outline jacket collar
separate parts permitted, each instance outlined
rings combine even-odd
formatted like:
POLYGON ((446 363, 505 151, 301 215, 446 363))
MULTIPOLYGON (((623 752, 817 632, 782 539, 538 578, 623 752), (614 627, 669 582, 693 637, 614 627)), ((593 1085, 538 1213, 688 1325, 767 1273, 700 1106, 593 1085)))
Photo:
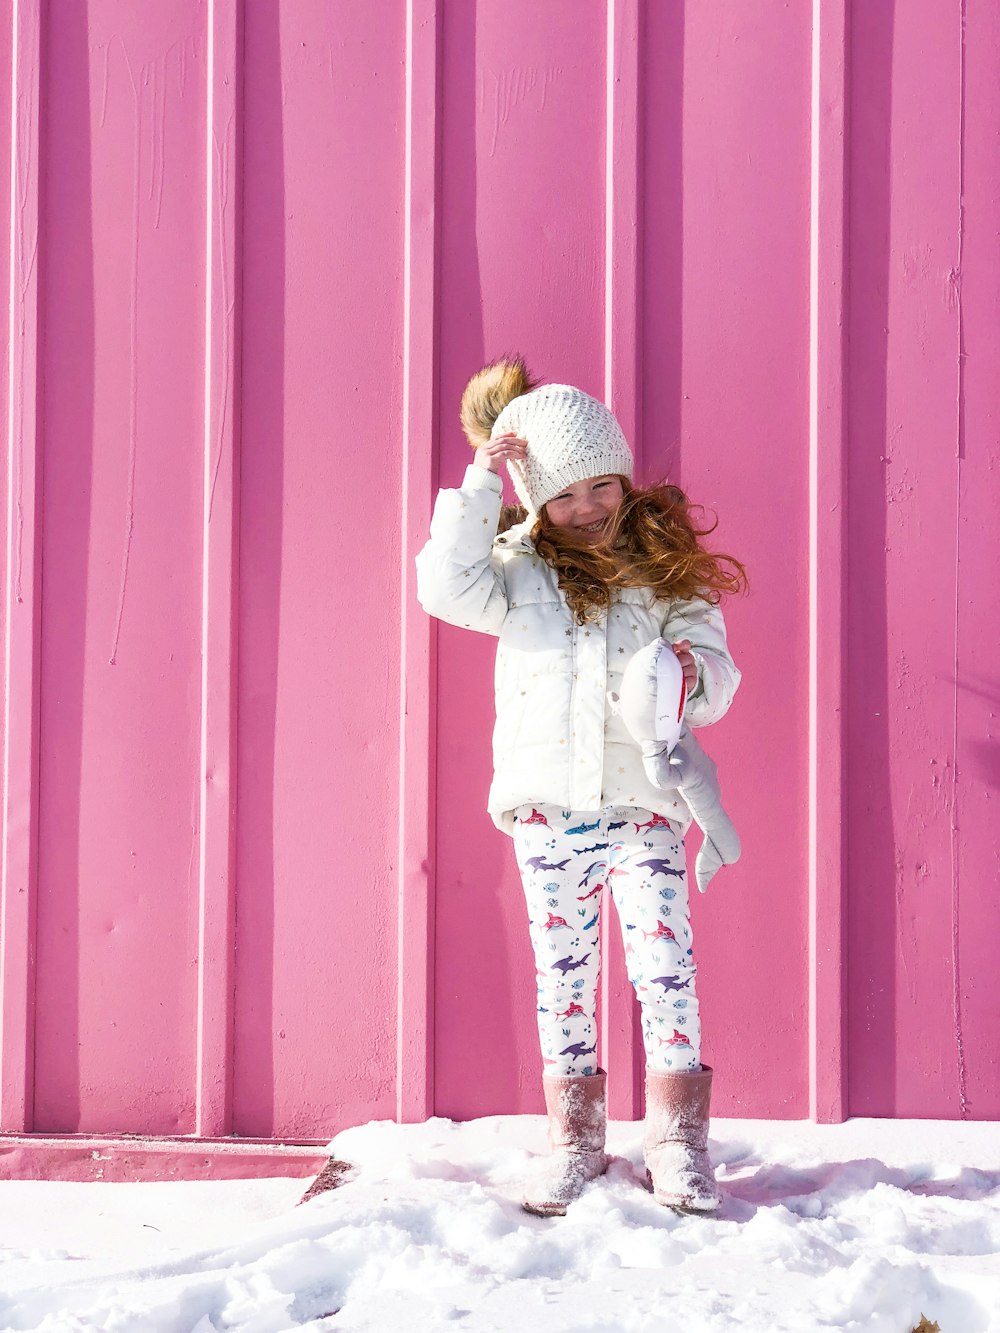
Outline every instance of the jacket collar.
POLYGON ((528 519, 521 523, 513 525, 495 538, 494 545, 506 549, 523 549, 534 553, 535 548, 530 538, 529 533, 534 525, 535 519, 528 519))

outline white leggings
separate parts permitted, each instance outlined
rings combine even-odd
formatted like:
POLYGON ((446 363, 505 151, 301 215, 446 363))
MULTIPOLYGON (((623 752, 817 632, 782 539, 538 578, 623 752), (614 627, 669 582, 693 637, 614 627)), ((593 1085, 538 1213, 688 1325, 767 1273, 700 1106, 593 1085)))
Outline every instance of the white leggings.
POLYGON ((556 1075, 587 1075, 597 1071, 596 991, 600 969, 600 906, 604 884, 610 888, 621 924, 628 973, 640 1004, 647 1066, 656 1070, 700 1069, 700 1018, 695 990, 696 968, 692 950, 684 847, 678 830, 662 816, 634 806, 610 806, 599 811, 575 812, 544 804, 516 809, 513 839, 525 892, 538 981, 538 1024, 545 1073, 556 1075))

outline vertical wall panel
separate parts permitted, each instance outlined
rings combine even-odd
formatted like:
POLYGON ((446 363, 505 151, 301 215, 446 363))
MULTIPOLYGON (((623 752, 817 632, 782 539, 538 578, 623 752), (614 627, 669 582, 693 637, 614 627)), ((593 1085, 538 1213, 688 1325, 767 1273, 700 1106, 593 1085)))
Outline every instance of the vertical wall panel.
MULTIPOLYGON (((521 351, 536 372, 602 394, 604 363, 604 183, 606 10, 562 0, 542 7, 519 0, 507 5, 446 5, 444 17, 442 185, 440 485, 457 486, 472 455, 457 422, 460 394, 471 372, 506 349, 521 351)), ((439 633, 436 972, 436 1106, 439 1114, 468 1116, 487 1106, 497 1111, 532 1111, 539 1105, 541 1070, 535 1015, 534 966, 528 939, 526 910, 509 838, 495 830, 484 810, 490 778, 494 639, 442 625, 439 633), (475 919, 475 940, 466 927, 475 919)))
POLYGON ((648 477, 674 480, 720 524, 708 540, 747 563, 752 594, 724 604, 731 648, 745 676, 730 715, 700 736, 719 766, 726 802, 743 839, 743 860, 717 877, 704 897, 692 893, 692 922, 703 1022, 703 1057, 718 1071, 713 1099, 721 1114, 807 1115, 807 752, 809 213, 811 16, 805 5, 780 11, 764 1, 737 5, 647 5, 644 230, 643 456, 648 477))
POLYGON ((200 442, 202 435, 204 319, 204 9, 180 0, 148 10, 97 1, 87 6, 48 6, 45 30, 42 223, 39 243, 43 340, 44 499, 36 1129, 190 1132, 193 1126, 195 909, 197 885, 201 542, 200 442))
POLYGON ((844 719, 846 559, 845 304, 846 296, 847 102, 848 0, 815 0, 813 10, 812 63, 810 273, 810 344, 809 827, 809 1070, 810 1116, 820 1121, 840 1122, 845 1118, 847 1097, 845 995, 846 864, 844 719))
POLYGON ((234 1129, 241 1134, 325 1133, 334 1124, 395 1112, 399 689, 402 242, 405 15, 363 3, 269 3, 246 6, 244 44, 243 337, 240 545, 237 903, 234 1129))
POLYGON ((237 721, 236 630, 238 564, 240 311, 240 204, 242 181, 242 5, 240 0, 210 0, 207 28, 205 180, 206 336, 202 510, 203 536, 199 893, 196 1133, 205 1136, 225 1134, 232 1128, 235 908, 236 740, 237 721))
POLYGON ((0 1124, 16 1129, 30 1128, 34 1115, 35 936, 38 888, 36 851, 38 832, 39 669, 41 578, 39 535, 42 482, 39 455, 39 334, 40 126, 42 114, 41 55, 43 44, 40 3, 28 0, 10 9, 9 242, 7 349, 7 479, 4 627, 3 787, 0 898, 0 1124))
MULTIPOLYGON (((847 738, 850 773, 848 815, 850 905, 849 992, 851 996, 850 1075, 852 1109, 865 1114, 891 1114, 895 1102, 897 1031, 896 959, 897 907, 895 840, 900 837, 898 808, 890 799, 891 772, 889 698, 893 690, 887 644, 889 597, 887 558, 885 457, 888 451, 889 301, 890 271, 894 264, 892 245, 892 166, 900 145, 892 123, 893 15, 891 8, 851 4, 851 158, 849 308, 849 640, 853 648, 847 664, 850 693, 847 738)), ((933 773, 925 770, 921 795, 934 794, 933 773)), ((938 471, 949 462, 948 446, 938 453, 938 471)), ((946 531, 951 518, 943 515, 946 548, 954 549, 946 531)), ((930 819, 930 838, 944 824, 930 819)), ((943 708, 930 720, 940 729, 943 708)))
MULTIPOLYGON (((963 104, 963 5, 928 7, 923 23, 893 23, 891 11, 854 4, 852 18, 851 350, 849 367, 851 426, 849 519, 851 648, 848 667, 852 703, 848 731, 851 928, 851 1110, 854 1114, 956 1116, 970 1115, 967 1049, 975 1044, 961 1010, 963 937, 986 917, 986 880, 959 877, 962 799, 974 774, 962 763, 962 538, 964 377, 962 367, 963 156, 967 119, 963 104)), ((997 1114, 996 1087, 977 1114, 997 1114)))
MULTIPOLYGON (((9 476, 10 431, 9 408, 11 325, 11 285, 10 262, 0 263, 0 307, 8 312, 7 319, 0 321, 2 354, 0 358, 0 418, 4 431, 4 446, 0 451, 0 574, 0 586, 4 591, 0 601, 0 643, 5 644, 2 669, 5 696, 7 687, 6 638, 9 592, 7 583, 8 505, 10 499, 9 476)), ((12 234, 12 176, 11 167, 14 137, 14 106, 12 80, 14 24, 6 21, 0 26, 0 88, 5 109, 4 130, 0 137, 0 244, 4 257, 10 256, 10 242, 12 234)), ((0 708, 0 754, 5 753, 7 726, 7 706, 0 708)))
MULTIPOLYGON (((0 138, 0 244, 5 258, 9 256, 12 231, 12 175, 11 168, 14 128, 14 108, 12 78, 14 23, 6 21, 0 27, 0 82, 5 110, 4 131, 0 138)), ((4 423, 4 448, 0 450, 0 576, 5 591, 0 600, 0 642, 6 643, 7 607, 7 585, 6 581, 8 526, 7 507, 10 493, 8 484, 9 440, 9 394, 11 323, 9 312, 8 318, 0 322, 2 354, 0 358, 0 422, 4 423)), ((0 263, 0 298, 3 310, 10 311, 10 262, 0 263)), ((0 747, 4 744, 6 729, 6 708, 0 708, 0 747)), ((3 670, 6 685, 6 661, 3 670)))
POLYGON ((406 106, 402 454, 400 459, 402 551, 401 585, 399 861, 396 1110, 399 1121, 421 1121, 434 1111, 435 837, 436 759, 436 624, 417 603, 414 557, 426 540, 433 504, 434 444, 437 428, 436 368, 441 24, 441 9, 436 0, 410 0, 407 6, 406 59, 406 106))
POLYGON ((995 647, 1000 640, 1000 582, 995 574, 1000 523, 1000 392, 995 354, 1000 341, 1000 189, 996 154, 1000 120, 1000 8, 979 3, 962 9, 966 27, 962 44, 961 189, 957 267, 952 285, 958 336, 958 523, 956 538, 955 656, 950 680, 955 692, 956 789, 951 816, 951 865, 943 877, 950 887, 952 967, 950 1017, 961 1051, 960 1114, 974 1119, 1000 1118, 1000 1002, 995 981, 997 958, 1000 954, 1000 916, 996 908, 996 890, 1000 875, 1000 674, 995 647))
MULTIPOLYGON (((637 0, 609 0, 606 66, 605 194, 604 401, 612 408, 635 452, 640 476, 642 471, 640 363, 641 345, 641 231, 639 225, 641 193, 641 128, 642 10, 637 0)), ((641 1116, 645 1059, 638 1010, 624 960, 624 945, 619 919, 610 902, 602 917, 601 946, 602 995, 599 1056, 608 1068, 607 1099, 610 1116, 632 1120, 641 1116)))

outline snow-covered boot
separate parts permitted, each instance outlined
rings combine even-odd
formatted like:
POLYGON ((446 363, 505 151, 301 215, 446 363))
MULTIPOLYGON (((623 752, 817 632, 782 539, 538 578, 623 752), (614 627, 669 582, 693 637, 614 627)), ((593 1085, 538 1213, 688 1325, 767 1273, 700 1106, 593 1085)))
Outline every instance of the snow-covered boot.
POLYGON ((525 1189, 522 1205, 527 1211, 540 1216, 560 1216, 566 1213, 567 1205, 581 1194, 586 1184, 602 1175, 607 1170, 608 1160, 605 1150, 606 1120, 606 1073, 600 1070, 595 1074, 584 1076, 543 1076, 543 1084, 548 1120, 550 1154, 540 1163, 525 1189))
POLYGON ((719 1207, 721 1196, 707 1150, 712 1069, 704 1065, 697 1071, 662 1071, 646 1069, 646 1112, 644 1132, 644 1154, 651 1187, 658 1202, 684 1212, 709 1212, 719 1207))

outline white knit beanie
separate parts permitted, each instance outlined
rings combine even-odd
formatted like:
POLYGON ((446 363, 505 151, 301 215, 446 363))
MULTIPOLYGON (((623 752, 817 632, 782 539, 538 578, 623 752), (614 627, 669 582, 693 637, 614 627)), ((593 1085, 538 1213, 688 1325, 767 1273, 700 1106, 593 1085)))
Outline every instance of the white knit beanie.
POLYGON ((515 491, 522 504, 533 514, 572 483, 603 475, 622 474, 631 480, 635 462, 617 419, 603 403, 572 385, 546 384, 514 398, 500 411, 492 428, 491 439, 511 430, 528 443, 525 461, 507 463, 515 491))

